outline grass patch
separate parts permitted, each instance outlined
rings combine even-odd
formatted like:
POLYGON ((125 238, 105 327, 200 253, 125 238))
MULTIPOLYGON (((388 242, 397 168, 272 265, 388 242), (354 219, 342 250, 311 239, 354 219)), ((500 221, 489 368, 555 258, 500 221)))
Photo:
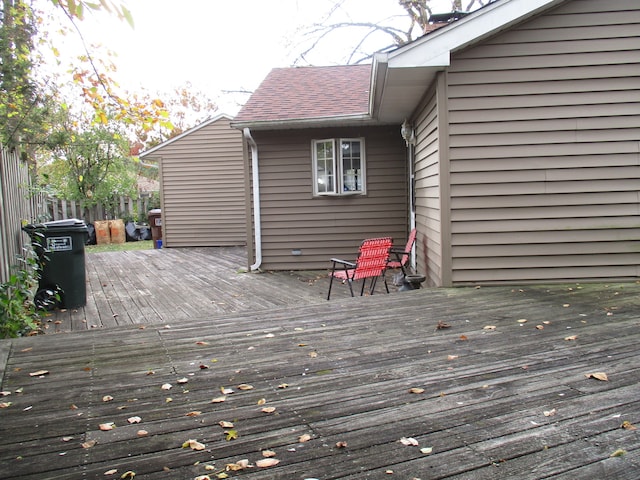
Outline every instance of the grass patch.
POLYGON ((127 242, 120 244, 85 245, 85 249, 86 253, 90 253, 113 252, 119 251, 142 250, 153 249, 153 243, 152 239, 147 241, 127 242))

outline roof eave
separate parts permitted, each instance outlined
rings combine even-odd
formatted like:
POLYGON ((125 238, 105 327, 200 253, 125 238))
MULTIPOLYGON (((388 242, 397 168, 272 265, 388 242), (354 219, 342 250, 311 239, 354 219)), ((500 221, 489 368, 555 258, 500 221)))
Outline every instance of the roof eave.
POLYGON ((249 128, 253 130, 270 130, 297 129, 350 126, 369 125, 373 125, 378 123, 367 113, 362 114, 296 119, 270 120, 255 120, 231 122, 231 127, 241 130, 245 128, 249 128))

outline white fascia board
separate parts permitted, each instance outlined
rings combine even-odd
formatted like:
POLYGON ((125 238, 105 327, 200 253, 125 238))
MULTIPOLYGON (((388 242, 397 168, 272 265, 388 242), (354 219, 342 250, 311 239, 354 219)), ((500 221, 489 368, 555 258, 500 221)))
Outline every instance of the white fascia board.
POLYGON ((165 141, 146 151, 141 153, 138 158, 143 158, 148 156, 160 149, 174 142, 179 140, 192 133, 217 121, 223 118, 225 118, 232 121, 233 117, 224 113, 221 113, 217 115, 208 119, 186 131, 170 139, 165 141))
POLYGON ((563 3, 568 0, 499 0, 480 9, 468 16, 464 17, 409 44, 387 54, 388 68, 425 67, 444 67, 449 66, 451 53, 478 42, 510 26, 536 14, 541 11, 563 3))

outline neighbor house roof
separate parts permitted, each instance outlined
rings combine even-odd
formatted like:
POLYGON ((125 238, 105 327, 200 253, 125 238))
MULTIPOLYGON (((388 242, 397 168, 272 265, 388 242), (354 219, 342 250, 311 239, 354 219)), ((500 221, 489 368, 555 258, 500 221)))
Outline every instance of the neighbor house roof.
POLYGON ((237 115, 232 124, 237 127, 257 127, 264 125, 286 127, 293 122, 298 123, 302 122, 307 124, 331 119, 335 122, 342 123, 350 121, 368 119, 369 105, 369 90, 371 75, 371 65, 359 65, 280 68, 274 69, 270 72, 237 115))

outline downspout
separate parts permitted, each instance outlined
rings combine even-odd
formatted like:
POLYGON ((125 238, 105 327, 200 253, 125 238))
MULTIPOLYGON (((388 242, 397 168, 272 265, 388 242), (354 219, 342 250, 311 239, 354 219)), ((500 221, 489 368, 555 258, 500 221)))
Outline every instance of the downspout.
POLYGON ((258 270, 262 262, 261 226, 261 218, 259 186, 258 153, 258 148, 256 143, 252 136, 249 128, 243 128, 243 134, 251 148, 251 156, 253 192, 253 208, 255 244, 255 263, 250 266, 250 270, 254 271, 258 270))
MULTIPOLYGON (((409 218, 409 229, 410 231, 416 228, 416 203, 415 180, 415 149, 416 145, 415 136, 414 137, 414 141, 409 143, 408 148, 409 170, 409 199, 410 203, 409 218)), ((411 251, 411 265, 415 272, 416 270, 416 247, 415 241, 411 251)))

